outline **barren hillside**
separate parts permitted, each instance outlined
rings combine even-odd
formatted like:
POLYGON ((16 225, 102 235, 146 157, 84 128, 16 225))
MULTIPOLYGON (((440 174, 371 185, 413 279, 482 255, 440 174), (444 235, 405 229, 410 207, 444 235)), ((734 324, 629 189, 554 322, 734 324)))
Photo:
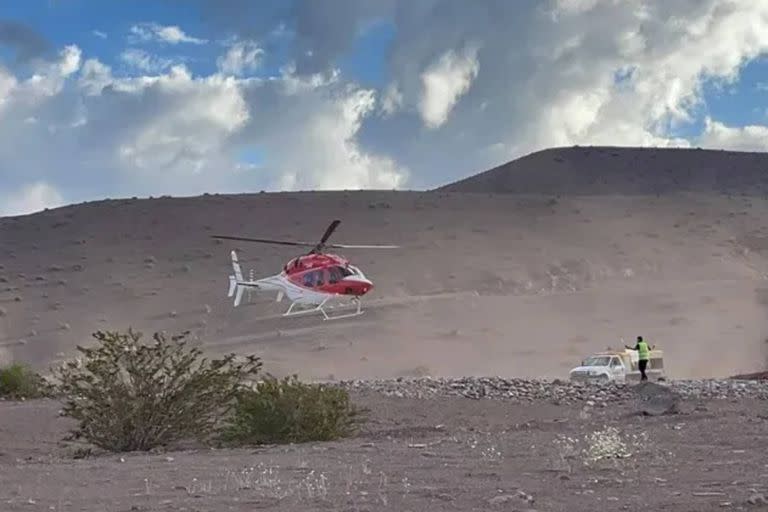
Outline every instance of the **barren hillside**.
POLYGON ((533 153, 487 171, 441 187, 440 191, 561 195, 565 196, 607 194, 634 195, 656 195, 685 192, 695 192, 707 194, 742 195, 765 198, 768 188, 768 155, 764 153, 676 148, 650 148, 590 147, 555 148, 533 153))
POLYGON ((589 351, 617 346, 641 333, 667 351, 667 369, 672 376, 719 376, 762 369, 766 352, 768 289, 768 201, 762 196, 764 155, 706 151, 578 148, 539 153, 440 190, 427 192, 319 192, 112 200, 75 205, 21 217, 0 219, 0 357, 28 361, 43 368, 88 341, 92 330, 131 327, 144 331, 190 329, 210 351, 258 352, 275 373, 294 372, 309 378, 467 374, 562 377, 589 351), (342 220, 333 242, 402 244, 399 250, 350 250, 345 253, 376 283, 362 317, 328 323, 317 317, 288 319, 278 316, 288 307, 271 296, 256 297, 236 310, 226 296, 230 248, 239 249, 245 267, 259 276, 274 273, 295 253, 290 247, 221 242, 209 238, 216 233, 315 241, 334 217, 342 220))

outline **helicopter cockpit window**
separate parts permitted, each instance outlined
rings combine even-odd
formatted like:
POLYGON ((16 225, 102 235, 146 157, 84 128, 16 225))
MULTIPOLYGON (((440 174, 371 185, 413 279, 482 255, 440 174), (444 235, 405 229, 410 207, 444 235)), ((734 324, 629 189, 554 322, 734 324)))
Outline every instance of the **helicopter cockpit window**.
POLYGON ((330 267, 328 270, 328 280, 329 284, 334 284, 339 282, 343 277, 342 271, 341 267, 330 267))
POLYGON ((321 274, 321 271, 315 270, 305 273, 303 276, 303 282, 304 286, 311 287, 322 285, 323 281, 321 274))
POLYGON ((322 270, 313 270, 303 275, 303 282, 304 286, 308 287, 312 287, 321 286, 324 284, 324 278, 322 270))

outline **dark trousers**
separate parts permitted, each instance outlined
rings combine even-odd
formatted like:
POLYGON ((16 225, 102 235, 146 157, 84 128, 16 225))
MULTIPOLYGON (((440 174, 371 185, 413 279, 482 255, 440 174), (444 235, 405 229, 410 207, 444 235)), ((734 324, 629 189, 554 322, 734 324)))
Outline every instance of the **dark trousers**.
POLYGON ((646 369, 648 361, 649 360, 639 360, 638 363, 639 369, 641 373, 641 381, 643 381, 647 380, 646 369))

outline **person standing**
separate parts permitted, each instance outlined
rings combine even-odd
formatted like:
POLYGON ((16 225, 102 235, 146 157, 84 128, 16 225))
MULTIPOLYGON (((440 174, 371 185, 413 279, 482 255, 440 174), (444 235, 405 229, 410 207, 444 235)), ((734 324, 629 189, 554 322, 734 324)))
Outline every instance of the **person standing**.
POLYGON ((649 347, 649 346, 642 336, 637 336, 636 344, 633 348, 625 345, 625 348, 632 350, 636 350, 638 353, 638 365, 641 375, 641 381, 646 381, 647 380, 646 370, 650 356, 649 353, 654 347, 649 347))

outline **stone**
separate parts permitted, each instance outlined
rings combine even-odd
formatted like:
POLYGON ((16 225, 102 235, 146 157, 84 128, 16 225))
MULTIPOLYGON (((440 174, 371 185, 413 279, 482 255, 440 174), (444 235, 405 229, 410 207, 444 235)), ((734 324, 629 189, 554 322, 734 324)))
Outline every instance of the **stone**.
POLYGON ((622 402, 635 402, 637 413, 647 415, 673 414, 680 412, 679 405, 685 399, 740 399, 747 398, 768 399, 768 381, 756 381, 746 385, 732 386, 727 381, 706 380, 669 381, 663 385, 645 382, 636 385, 615 383, 581 383, 561 381, 557 384, 543 380, 488 378, 438 378, 423 376, 424 377, 390 379, 341 381, 333 384, 347 389, 372 391, 401 398, 458 396, 479 400, 495 399, 513 402, 556 401, 565 404, 583 403, 587 408, 589 401, 599 408, 622 402))
POLYGON ((488 503, 493 506, 501 505, 517 499, 517 497, 513 495, 500 495, 495 497, 488 500, 488 503))
POLYGON ((635 386, 633 390, 637 398, 637 410, 640 414, 654 416, 669 414, 675 414, 679 412, 680 395, 669 388, 669 387, 646 381, 635 386))

